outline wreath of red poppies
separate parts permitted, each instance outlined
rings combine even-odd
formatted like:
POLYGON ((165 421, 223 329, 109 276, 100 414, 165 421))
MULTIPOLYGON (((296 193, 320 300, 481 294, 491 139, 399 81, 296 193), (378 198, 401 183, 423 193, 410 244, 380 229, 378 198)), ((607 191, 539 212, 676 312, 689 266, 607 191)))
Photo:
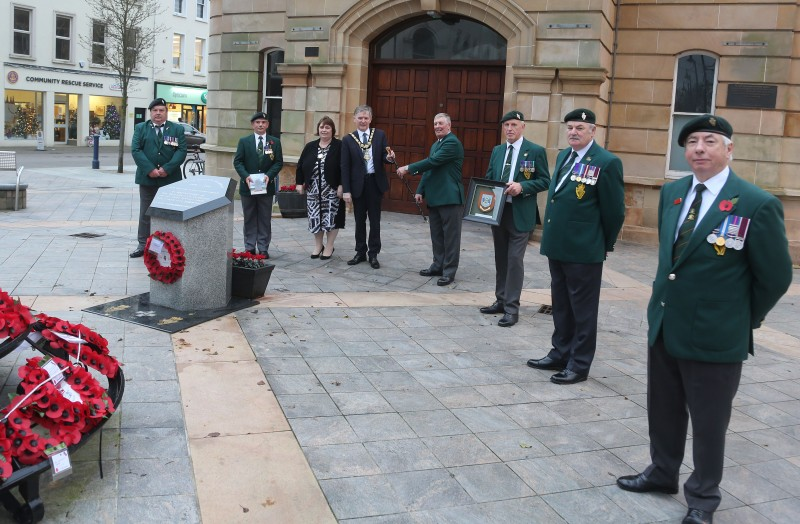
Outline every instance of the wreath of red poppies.
POLYGON ((168 284, 172 284, 181 277, 185 269, 186 258, 185 257, 185 251, 179 240, 170 232, 155 231, 147 240, 144 252, 144 262, 150 277, 155 280, 168 284), (163 266, 158 259, 158 255, 150 251, 151 243, 155 237, 163 242, 163 249, 167 250, 170 262, 169 266, 163 266))

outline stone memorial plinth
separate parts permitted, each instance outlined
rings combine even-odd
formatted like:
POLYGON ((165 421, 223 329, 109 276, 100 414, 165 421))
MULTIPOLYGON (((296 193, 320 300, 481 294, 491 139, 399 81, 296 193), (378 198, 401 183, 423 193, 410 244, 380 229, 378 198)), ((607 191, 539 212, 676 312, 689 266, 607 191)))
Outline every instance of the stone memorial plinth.
POLYGON ((186 262, 183 276, 173 283, 167 284, 150 279, 150 303, 182 311, 204 310, 225 307, 231 299, 231 260, 229 255, 233 244, 233 201, 236 182, 227 177, 195 176, 160 188, 147 213, 151 216, 151 233, 158 231, 171 233, 179 240, 185 251, 186 262))

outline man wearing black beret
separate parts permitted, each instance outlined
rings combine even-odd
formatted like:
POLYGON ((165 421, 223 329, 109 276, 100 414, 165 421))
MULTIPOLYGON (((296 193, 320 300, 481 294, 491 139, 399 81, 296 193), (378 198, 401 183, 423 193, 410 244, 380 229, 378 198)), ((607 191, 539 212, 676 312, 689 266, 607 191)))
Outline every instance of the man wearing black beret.
POLYGON ((531 368, 559 371, 549 379, 556 384, 573 384, 587 379, 596 349, 598 311, 603 263, 608 253, 612 251, 625 217, 623 169, 620 159, 594 142, 595 114, 587 109, 577 109, 564 116, 569 146, 558 154, 548 193, 540 252, 547 257, 551 276, 551 293, 554 330, 552 337, 553 347, 545 357, 527 361, 531 368))
POLYGON ((651 463, 641 474, 622 476, 616 482, 621 489, 636 492, 677 493, 689 420, 692 426, 693 471, 683 486, 688 508, 683 524, 710 523, 721 499, 719 486, 723 472, 725 438, 732 411, 732 403, 740 381, 743 361, 754 351, 753 333, 792 282, 792 263, 789 254, 781 203, 776 197, 736 176, 729 166, 733 154, 732 127, 723 117, 705 114, 688 121, 677 138, 693 174, 662 186, 658 211, 659 258, 648 311, 648 373, 647 399, 651 463))
POLYGON ((273 197, 275 193, 275 181, 283 165, 282 149, 279 138, 265 134, 270 124, 267 115, 263 112, 255 112, 250 119, 253 132, 239 139, 233 161, 233 165, 240 178, 239 190, 244 218, 243 233, 245 250, 255 255, 257 248, 259 253, 269 258, 268 250, 271 242, 271 221, 273 197), (266 193, 252 194, 250 189, 254 174, 265 175, 266 193))
POLYGON ((139 185, 140 203, 137 242, 137 249, 128 256, 132 258, 142 257, 147 239, 150 235, 150 216, 146 214, 159 188, 181 180, 181 167, 187 154, 184 127, 167 120, 168 113, 167 102, 162 98, 156 98, 148 105, 151 119, 136 125, 132 139, 131 152, 137 167, 135 178, 135 183, 139 185))

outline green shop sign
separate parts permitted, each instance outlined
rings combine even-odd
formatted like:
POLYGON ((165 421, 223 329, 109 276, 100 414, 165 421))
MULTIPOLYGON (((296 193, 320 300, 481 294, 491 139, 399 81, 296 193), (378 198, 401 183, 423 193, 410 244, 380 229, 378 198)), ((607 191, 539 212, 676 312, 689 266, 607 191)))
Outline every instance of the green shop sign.
POLYGON ((158 84, 156 87, 156 97, 164 98, 168 103, 202 105, 206 105, 207 101, 207 89, 195 87, 158 84))

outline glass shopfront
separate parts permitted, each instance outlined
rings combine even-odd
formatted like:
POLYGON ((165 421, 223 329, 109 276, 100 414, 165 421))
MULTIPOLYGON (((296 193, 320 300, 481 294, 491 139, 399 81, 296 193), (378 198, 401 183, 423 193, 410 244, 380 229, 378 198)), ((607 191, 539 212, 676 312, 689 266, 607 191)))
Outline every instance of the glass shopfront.
POLYGON ((42 130, 43 114, 43 93, 37 91, 5 90, 4 95, 5 99, 4 108, 4 135, 6 139, 36 139, 37 132, 42 130))
POLYGON ((122 103, 122 99, 118 97, 98 96, 89 96, 89 134, 97 134, 101 136, 101 140, 119 140, 121 129, 121 117, 120 110, 122 103))
POLYGON ((192 125, 204 133, 206 126, 206 114, 205 110, 207 102, 207 89, 204 87, 187 86, 156 83, 156 97, 164 98, 168 103, 168 120, 176 122, 181 121, 192 125))

